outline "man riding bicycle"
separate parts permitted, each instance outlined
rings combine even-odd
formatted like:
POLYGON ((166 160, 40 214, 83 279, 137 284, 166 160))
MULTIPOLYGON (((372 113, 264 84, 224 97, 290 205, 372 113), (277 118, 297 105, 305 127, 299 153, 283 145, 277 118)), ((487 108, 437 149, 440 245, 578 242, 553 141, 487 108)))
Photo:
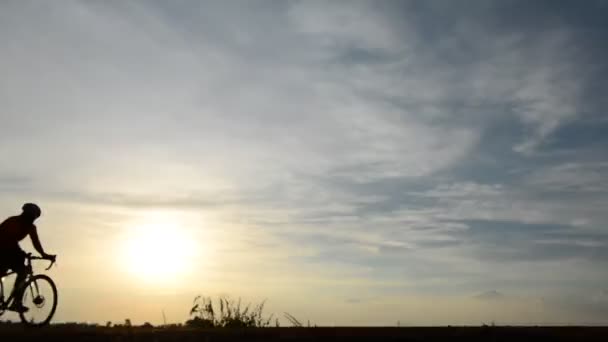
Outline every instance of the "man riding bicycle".
MULTIPOLYGON (((33 246, 42 257, 54 261, 57 256, 48 254, 43 249, 39 239, 34 221, 41 216, 41 210, 36 204, 30 203, 25 203, 22 208, 22 213, 18 216, 10 217, 0 224, 0 275, 4 275, 10 269, 17 273, 17 277, 13 291, 14 298, 21 298, 21 285, 27 275, 25 265, 26 253, 19 247, 19 242, 24 239, 29 235, 33 246)), ((17 300, 7 309, 18 312, 24 312, 29 309, 23 305, 20 300, 17 300)))

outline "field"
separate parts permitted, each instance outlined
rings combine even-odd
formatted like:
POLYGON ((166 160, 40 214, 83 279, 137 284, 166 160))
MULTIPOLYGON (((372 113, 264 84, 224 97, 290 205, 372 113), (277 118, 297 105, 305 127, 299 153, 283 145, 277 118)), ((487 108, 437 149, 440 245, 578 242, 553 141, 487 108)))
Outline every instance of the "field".
POLYGON ((120 327, 110 328, 100 327, 54 326, 38 329, 27 329, 18 325, 0 327, 0 341, 43 341, 47 342, 62 341, 106 341, 110 342, 123 341, 149 341, 153 342, 176 341, 203 341, 207 342, 220 341, 290 341, 294 342, 305 341, 608 341, 608 327, 494 327, 490 326, 476 327, 425 327, 389 328, 347 327, 287 328, 207 329, 185 328, 168 328, 120 327))

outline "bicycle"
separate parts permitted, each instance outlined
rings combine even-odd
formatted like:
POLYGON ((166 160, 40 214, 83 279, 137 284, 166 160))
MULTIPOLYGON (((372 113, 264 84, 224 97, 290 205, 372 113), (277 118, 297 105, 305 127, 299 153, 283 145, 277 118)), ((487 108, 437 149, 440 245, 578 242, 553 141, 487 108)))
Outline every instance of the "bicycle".
MULTIPOLYGON (((14 292, 5 301, 4 294, 4 288, 3 281, 0 281, 0 317, 4 314, 15 300, 20 300, 22 304, 30 310, 23 312, 19 312, 20 319, 23 324, 36 327, 48 324, 52 318, 56 310, 57 304, 57 288, 53 281, 49 276, 42 274, 34 274, 32 264, 32 260, 47 260, 52 263, 44 270, 49 270, 55 263, 55 261, 40 257, 34 256, 29 252, 26 256, 26 270, 27 276, 22 284, 19 284, 23 287, 21 299, 14 298, 14 292), (47 314, 42 313, 39 319, 36 314, 38 311, 43 312, 45 308, 49 309, 47 314)), ((1 276, 1 280, 8 276, 16 273, 12 271, 1 276)))

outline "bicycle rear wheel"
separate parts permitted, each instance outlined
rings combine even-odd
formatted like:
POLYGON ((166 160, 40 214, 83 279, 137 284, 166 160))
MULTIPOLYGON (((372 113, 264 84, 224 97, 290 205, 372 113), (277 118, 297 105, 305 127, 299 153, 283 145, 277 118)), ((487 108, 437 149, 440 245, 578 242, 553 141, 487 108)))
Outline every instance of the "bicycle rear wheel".
POLYGON ((22 298, 22 304, 29 309, 28 311, 20 313, 21 322, 29 326, 42 326, 48 324, 54 315, 57 305, 57 289, 51 278, 45 275, 39 274, 28 279, 25 285, 22 298))

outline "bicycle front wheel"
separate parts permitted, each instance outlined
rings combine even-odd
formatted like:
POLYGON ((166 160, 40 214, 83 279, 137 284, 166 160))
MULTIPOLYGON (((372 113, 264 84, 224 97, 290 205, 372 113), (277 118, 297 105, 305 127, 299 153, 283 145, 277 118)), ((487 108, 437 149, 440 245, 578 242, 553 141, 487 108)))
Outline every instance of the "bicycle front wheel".
POLYGON ((28 279, 23 290, 22 304, 29 309, 25 312, 20 313, 21 322, 29 326, 42 326, 48 324, 54 315, 57 305, 57 289, 51 278, 45 275, 38 274, 28 279))

